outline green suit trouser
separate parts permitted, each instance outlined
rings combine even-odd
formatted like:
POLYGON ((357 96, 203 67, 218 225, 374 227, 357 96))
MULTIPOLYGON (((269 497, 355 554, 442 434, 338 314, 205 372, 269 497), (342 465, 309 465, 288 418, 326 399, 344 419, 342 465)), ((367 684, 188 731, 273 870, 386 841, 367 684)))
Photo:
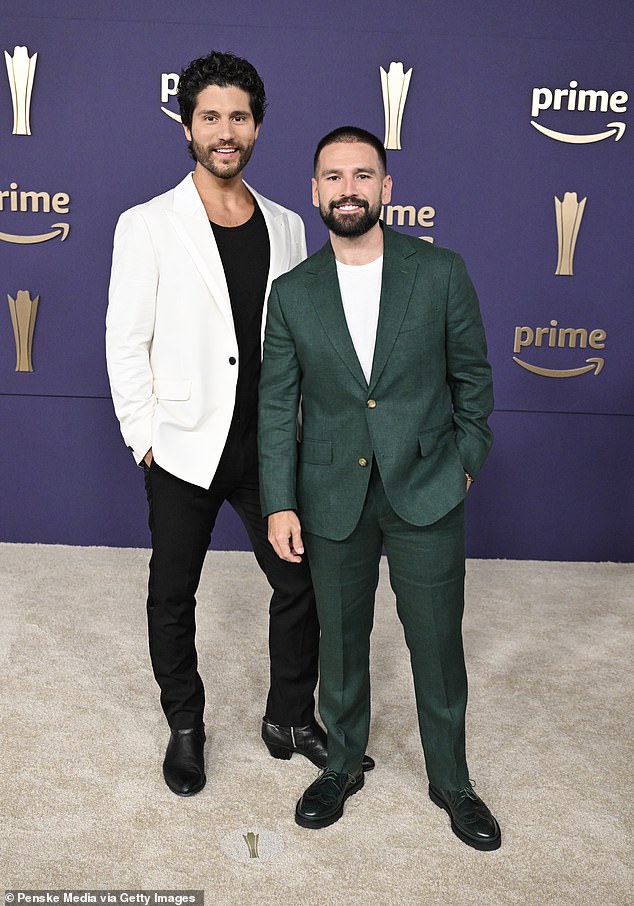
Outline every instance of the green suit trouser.
POLYGON ((386 551, 391 585, 410 654, 421 739, 429 782, 444 789, 459 789, 469 780, 465 752, 465 721, 467 682, 461 630, 464 605, 464 507, 462 503, 432 525, 416 526, 405 522, 394 512, 387 497, 375 462, 360 522, 344 541, 334 541, 304 531, 303 535, 313 579, 321 630, 319 711, 328 733, 328 768, 341 773, 358 771, 368 742, 370 719, 370 681, 369 664, 370 642, 382 545, 386 551))

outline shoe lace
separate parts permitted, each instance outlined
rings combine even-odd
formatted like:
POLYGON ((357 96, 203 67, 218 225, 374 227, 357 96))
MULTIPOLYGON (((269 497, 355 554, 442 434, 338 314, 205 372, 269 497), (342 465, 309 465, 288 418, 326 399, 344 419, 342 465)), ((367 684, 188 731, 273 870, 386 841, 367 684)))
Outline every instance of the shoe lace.
POLYGON ((341 788, 342 786, 342 778, 344 783, 356 780, 355 779, 355 775, 348 773, 341 773, 331 769, 326 768, 320 772, 318 776, 318 781, 325 781, 332 780, 336 787, 341 788))
POLYGON ((339 784, 341 777, 345 777, 347 779, 353 779, 353 775, 347 773, 343 774, 335 771, 331 769, 326 768, 320 772, 319 777, 320 780, 326 780, 330 779, 339 784))
POLYGON ((476 782, 470 779, 469 779, 465 786, 459 790, 459 794, 468 798, 474 801, 479 801, 479 798, 475 792, 474 787, 476 786, 476 782))

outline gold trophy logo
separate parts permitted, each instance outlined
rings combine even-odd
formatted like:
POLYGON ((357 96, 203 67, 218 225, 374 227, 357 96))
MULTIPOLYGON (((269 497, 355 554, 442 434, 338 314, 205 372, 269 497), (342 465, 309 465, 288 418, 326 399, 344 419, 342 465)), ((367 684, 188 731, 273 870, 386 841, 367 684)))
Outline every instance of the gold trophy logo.
POLYGON ((412 67, 406 73, 402 62, 391 62, 388 73, 380 66, 381 81, 385 121, 385 130, 384 147, 389 150, 401 150, 400 135, 404 108, 412 72, 412 67))
POLYGON ((33 372, 32 359, 32 345, 39 300, 39 296, 32 300, 29 291, 22 290, 17 292, 15 299, 8 295, 8 302, 14 334, 16 351, 16 372, 33 372))
POLYGON ((259 838, 259 834, 250 831, 242 835, 247 845, 249 852, 249 858, 259 858, 258 846, 259 838))
POLYGON ((577 193, 565 192, 562 200, 554 196, 558 244, 558 258, 555 274, 559 276, 570 276, 574 275, 573 264, 575 248, 587 198, 578 201, 577 193))
POLYGON ((31 135, 30 122, 30 111, 31 97, 37 59, 37 52, 29 58, 27 46, 14 46, 13 57, 5 50, 5 59, 11 92, 14 116, 13 135, 31 135))

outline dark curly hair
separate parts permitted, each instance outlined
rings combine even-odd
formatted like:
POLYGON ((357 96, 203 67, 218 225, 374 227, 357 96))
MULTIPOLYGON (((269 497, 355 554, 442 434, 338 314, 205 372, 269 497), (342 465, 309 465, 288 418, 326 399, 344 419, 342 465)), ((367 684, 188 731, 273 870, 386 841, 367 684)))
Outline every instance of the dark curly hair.
POLYGON ((178 100, 182 122, 187 128, 191 128, 193 113, 199 93, 210 85, 239 88, 249 94, 251 110, 256 126, 262 122, 267 104, 264 85, 256 70, 248 61, 233 54, 213 51, 206 56, 195 59, 181 71, 178 86, 178 100))

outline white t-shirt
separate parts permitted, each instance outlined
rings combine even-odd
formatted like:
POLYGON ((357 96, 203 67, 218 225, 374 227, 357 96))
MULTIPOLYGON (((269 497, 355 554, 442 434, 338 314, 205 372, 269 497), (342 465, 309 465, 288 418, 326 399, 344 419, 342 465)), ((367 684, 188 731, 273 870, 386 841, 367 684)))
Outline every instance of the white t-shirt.
POLYGON ((382 275, 383 255, 375 260, 366 265, 346 265, 336 260, 339 285, 348 328, 359 362, 369 384, 371 374, 378 322, 382 275))

